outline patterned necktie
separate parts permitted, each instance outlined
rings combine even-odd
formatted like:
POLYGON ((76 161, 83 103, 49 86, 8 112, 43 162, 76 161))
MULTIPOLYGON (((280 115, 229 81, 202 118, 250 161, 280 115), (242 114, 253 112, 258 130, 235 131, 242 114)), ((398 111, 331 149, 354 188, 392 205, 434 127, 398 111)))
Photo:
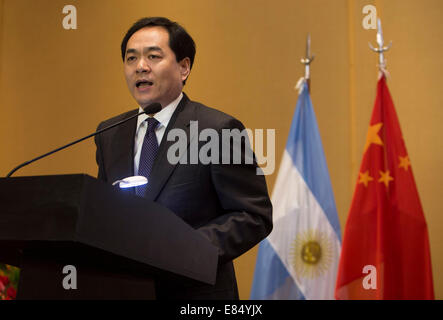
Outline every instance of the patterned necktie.
POLYGON ((141 152, 139 166, 138 175, 145 176, 148 180, 148 184, 136 188, 136 195, 144 197, 148 188, 150 184, 150 175, 153 165, 158 149, 158 142, 156 137, 155 130, 159 123, 155 118, 150 117, 146 120, 148 124, 146 133, 144 139, 141 152))

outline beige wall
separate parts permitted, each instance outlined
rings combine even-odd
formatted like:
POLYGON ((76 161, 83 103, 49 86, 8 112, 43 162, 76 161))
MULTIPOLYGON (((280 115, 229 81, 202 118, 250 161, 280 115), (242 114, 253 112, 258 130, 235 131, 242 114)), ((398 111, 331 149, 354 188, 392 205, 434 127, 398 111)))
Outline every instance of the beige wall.
MULTIPOLYGON (((0 0, 0 117, 2 121, 0 128, 0 168, 4 175, 17 164, 92 131, 101 120, 135 107, 135 103, 126 89, 119 49, 121 39, 130 24, 142 16, 162 15, 181 22, 193 36, 197 44, 196 62, 185 90, 190 97, 238 117, 248 128, 276 128, 276 163, 278 167, 286 140, 297 97, 293 87, 304 70, 299 61, 304 52, 306 33, 311 32, 312 49, 316 56, 312 66, 312 97, 322 137, 343 231, 362 154, 368 124, 373 105, 377 78, 376 55, 368 49, 368 40, 375 44, 375 30, 363 30, 361 9, 366 4, 375 4, 382 21, 386 40, 393 40, 393 47, 387 55, 390 74, 389 85, 402 127, 429 228, 431 244, 436 298, 443 299, 443 275, 439 272, 443 265, 443 223, 439 164, 443 163, 443 151, 439 124, 443 119, 441 85, 443 66, 439 57, 443 51, 441 15, 443 4, 440 0, 354 0, 277 0, 168 0, 160 1, 138 0, 0 0), (68 4, 76 5, 78 17, 78 30, 62 29, 62 7, 68 4)), ((83 172, 96 176, 95 147, 92 139, 21 170, 16 175, 75 173, 83 172)), ((248 299, 257 254, 256 247, 235 261, 241 298, 248 299)), ((277 171, 266 178, 271 192, 277 171)))

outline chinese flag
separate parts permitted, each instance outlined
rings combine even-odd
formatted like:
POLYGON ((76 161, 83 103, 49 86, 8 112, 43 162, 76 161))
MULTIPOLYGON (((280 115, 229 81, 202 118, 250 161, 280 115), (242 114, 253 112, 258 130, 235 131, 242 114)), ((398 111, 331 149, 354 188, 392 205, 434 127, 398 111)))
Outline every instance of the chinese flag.
POLYGON ((430 251, 427 227, 412 171, 411 165, 391 97, 383 74, 378 83, 377 95, 364 149, 363 158, 345 230, 338 272, 335 295, 337 299, 434 299, 430 251))

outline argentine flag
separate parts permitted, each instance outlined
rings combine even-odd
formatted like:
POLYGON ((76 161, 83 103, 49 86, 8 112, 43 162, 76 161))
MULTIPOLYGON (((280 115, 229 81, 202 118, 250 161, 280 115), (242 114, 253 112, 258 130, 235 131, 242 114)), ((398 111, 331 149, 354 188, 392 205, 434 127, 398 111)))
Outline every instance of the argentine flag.
POLYGON ((272 196, 274 229, 269 236, 260 243, 250 299, 334 299, 334 294, 341 244, 340 227, 327 165, 316 120, 306 81, 303 81, 289 135, 272 196))

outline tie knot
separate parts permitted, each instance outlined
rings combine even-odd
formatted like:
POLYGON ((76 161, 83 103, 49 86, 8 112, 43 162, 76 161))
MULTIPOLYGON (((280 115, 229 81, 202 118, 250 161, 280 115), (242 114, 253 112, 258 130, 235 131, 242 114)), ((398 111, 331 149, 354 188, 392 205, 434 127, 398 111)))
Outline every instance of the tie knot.
POLYGON ((154 132, 154 131, 158 125, 159 123, 156 119, 152 117, 148 117, 146 121, 147 121, 148 125, 147 131, 150 132, 154 132))

